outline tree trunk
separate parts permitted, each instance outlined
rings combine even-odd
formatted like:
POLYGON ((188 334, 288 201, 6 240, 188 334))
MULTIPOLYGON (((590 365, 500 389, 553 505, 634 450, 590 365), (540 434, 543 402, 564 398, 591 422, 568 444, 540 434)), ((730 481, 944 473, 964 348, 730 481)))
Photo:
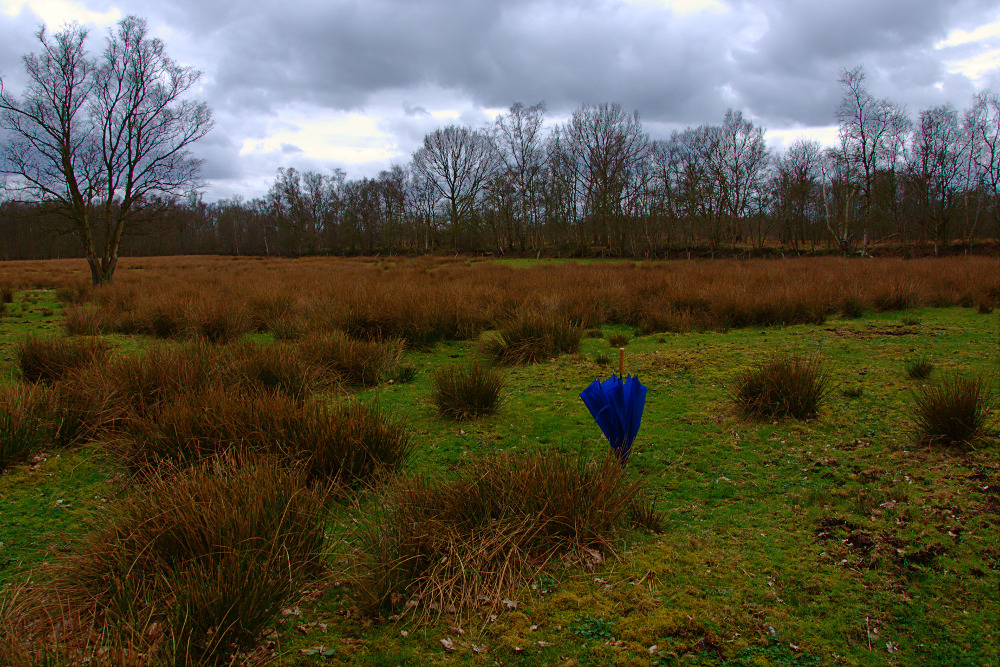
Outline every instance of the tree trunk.
POLYGON ((95 286, 111 282, 117 263, 118 259, 117 250, 100 258, 94 253, 88 253, 87 258, 88 264, 90 268, 92 277, 92 284, 95 286))

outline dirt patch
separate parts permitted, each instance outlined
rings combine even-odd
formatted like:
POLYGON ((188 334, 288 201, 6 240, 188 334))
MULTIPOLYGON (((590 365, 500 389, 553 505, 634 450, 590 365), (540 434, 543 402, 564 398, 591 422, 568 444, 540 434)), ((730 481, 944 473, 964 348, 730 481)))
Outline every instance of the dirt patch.
POLYGON ((901 324, 889 324, 877 325, 871 324, 862 329, 844 328, 826 328, 825 331, 833 334, 839 337, 857 340, 861 340, 884 337, 892 337, 914 335, 921 333, 927 333, 931 330, 926 328, 919 329, 909 326, 901 324))
POLYGON ((824 556, 828 559, 841 564, 873 570, 880 561, 902 571, 934 567, 936 559, 941 555, 947 553, 947 547, 939 543, 926 544, 915 547, 906 540, 888 531, 866 530, 843 518, 825 518, 820 521, 815 532, 817 540, 825 546, 824 556))

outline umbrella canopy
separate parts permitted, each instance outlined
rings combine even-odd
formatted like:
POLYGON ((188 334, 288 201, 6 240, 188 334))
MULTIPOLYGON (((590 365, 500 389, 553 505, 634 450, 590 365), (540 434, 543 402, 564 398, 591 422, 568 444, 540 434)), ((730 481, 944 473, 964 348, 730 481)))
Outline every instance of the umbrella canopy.
POLYGON ((612 446, 623 467, 627 462, 631 447, 639 429, 648 388, 641 384, 638 378, 630 375, 623 381, 619 376, 613 375, 603 382, 596 379, 579 395, 612 446))

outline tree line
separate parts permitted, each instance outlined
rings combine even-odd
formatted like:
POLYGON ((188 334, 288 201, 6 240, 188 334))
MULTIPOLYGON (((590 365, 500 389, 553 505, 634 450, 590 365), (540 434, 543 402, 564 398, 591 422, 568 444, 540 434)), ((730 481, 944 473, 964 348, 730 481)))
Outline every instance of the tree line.
MULTIPOLYGON (((615 103, 584 104, 565 123, 545 123, 546 106, 516 103, 490 123, 479 127, 449 125, 429 132, 406 165, 394 165, 371 178, 349 179, 343 170, 321 173, 281 167, 266 196, 205 202, 192 186, 198 166, 185 149, 212 125, 204 104, 179 101, 198 73, 176 66, 162 54, 162 45, 145 37, 145 24, 129 16, 110 37, 103 63, 92 64, 90 113, 103 123, 105 139, 76 154, 93 182, 83 197, 65 186, 65 168, 46 191, 25 181, 31 156, 21 142, 6 147, 6 172, 17 176, 28 197, 9 197, 0 206, 0 259, 75 255, 83 242, 98 282, 102 259, 92 248, 119 243, 128 254, 208 253, 278 255, 462 252, 507 255, 657 257, 687 252, 701 256, 741 252, 833 250, 846 254, 870 252, 881 244, 928 244, 937 252, 1000 234, 1000 95, 983 90, 961 111, 948 104, 910 114, 900 103, 870 93, 861 67, 840 73, 839 145, 824 148, 817 140, 798 139, 779 152, 768 147, 765 130, 738 110, 729 109, 719 123, 691 127, 654 140, 643 128, 639 115, 615 103), (158 101, 178 127, 149 126, 164 139, 145 155, 116 154, 110 142, 146 117, 146 107, 116 112, 106 90, 129 73, 128 49, 161 67, 149 76, 161 86, 158 101), (144 165, 172 140, 177 147, 154 178, 126 188, 122 164, 144 165), (20 170, 9 168, 16 149, 22 151, 20 170), (80 233, 83 220, 101 220, 80 233)), ((48 41, 40 35, 51 69, 82 50, 79 31, 48 41)), ((20 101, 3 97, 6 128, 23 117, 33 97, 20 101)), ((34 96, 69 85, 51 83, 55 73, 40 72, 34 96)), ((46 64, 36 56, 27 56, 27 65, 46 64)))

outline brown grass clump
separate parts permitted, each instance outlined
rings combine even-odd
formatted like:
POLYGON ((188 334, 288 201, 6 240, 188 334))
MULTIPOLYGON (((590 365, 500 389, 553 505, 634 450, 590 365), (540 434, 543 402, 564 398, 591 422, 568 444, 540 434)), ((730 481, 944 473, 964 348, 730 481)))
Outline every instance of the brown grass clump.
POLYGON ((437 369, 432 376, 433 383, 432 398, 441 416, 461 421, 495 413, 501 403, 505 379, 501 373, 491 366, 477 361, 464 365, 456 365, 437 369))
POLYGON ((226 350, 224 363, 225 367, 224 374, 229 377, 228 385, 244 387, 252 391, 265 392, 277 392, 288 396, 302 403, 322 386, 329 383, 323 380, 321 371, 313 365, 308 364, 298 350, 289 346, 280 344, 263 345, 251 342, 237 343, 226 350))
POLYGON ((626 346, 629 342, 629 338, 627 334, 621 333, 615 333, 608 336, 608 342, 611 347, 618 348, 626 346))
POLYGON ((312 364, 320 368, 322 373, 330 380, 339 380, 349 385, 364 387, 375 386, 393 377, 402 357, 403 343, 400 339, 380 340, 357 340, 340 331, 315 333, 303 339, 298 345, 302 357, 312 364))
POLYGON ((92 304, 81 304, 77 305, 70 305, 64 308, 64 328, 68 336, 97 336, 103 329, 102 314, 98 307, 92 304))
POLYGON ((582 333, 581 327, 548 314, 534 310, 520 309, 517 313, 499 325, 497 331, 488 334, 481 343, 482 351, 501 364, 535 363, 556 357, 560 354, 578 352, 582 333))
POLYGON ((19 384, 0 387, 0 473, 15 464, 28 460, 51 435, 48 421, 50 396, 43 387, 19 384))
POLYGON ((452 610, 461 613, 480 606, 497 607, 505 594, 531 577, 554 555, 572 552, 597 556, 614 548, 615 540, 638 519, 645 525, 656 524, 656 514, 648 509, 642 480, 630 479, 614 457, 599 461, 553 452, 515 456, 509 455, 477 460, 459 478, 445 482, 418 475, 402 480, 385 495, 379 508, 360 518, 357 576, 354 589, 358 602, 368 609, 388 609, 404 613, 413 606, 429 616, 452 610))
POLYGON ((796 357, 777 357, 764 364, 744 371, 736 378, 732 391, 737 410, 742 416, 756 420, 766 420, 785 417, 807 419, 817 416, 820 405, 828 391, 828 383, 819 361, 796 357))
POLYGON ((108 344, 101 339, 74 339, 29 337, 16 344, 14 353, 24 381, 36 383, 52 383, 61 379, 73 371, 106 359, 110 351, 108 344))
POLYGON ((907 375, 910 379, 921 380, 927 379, 934 370, 934 363, 926 357, 921 357, 907 361, 906 366, 907 375))
POLYGON ((104 652, 95 637, 112 638, 121 665, 146 656, 144 664, 209 665, 242 663, 234 657, 254 647, 279 614, 322 569, 327 508, 324 488, 307 486, 305 472, 283 466, 273 459, 234 454, 170 475, 157 475, 99 515, 93 530, 74 545, 73 551, 55 566, 52 581, 34 590, 32 604, 7 623, 19 632, 5 641, 8 653, 46 650, 66 657, 79 656, 82 663, 101 661, 104 652))
POLYGON ((183 329, 190 337, 203 339, 212 343, 228 343, 251 331, 251 321, 241 302, 218 301, 207 296, 190 305, 184 317, 183 329))
POLYGON ((967 444, 982 436, 991 404, 991 390, 982 378, 958 375, 935 385, 924 386, 914 393, 915 423, 918 437, 921 441, 931 444, 958 445, 967 444))
POLYGON ((303 404, 285 395, 271 392, 238 392, 212 388, 203 392, 179 395, 153 416, 135 415, 123 436, 109 446, 116 457, 133 470, 146 474, 166 464, 173 466, 192 465, 234 449, 257 451, 303 465, 310 478, 348 486, 374 484, 401 466, 411 448, 410 436, 402 424, 383 414, 378 408, 359 403, 348 403, 329 406, 317 403, 303 404))

